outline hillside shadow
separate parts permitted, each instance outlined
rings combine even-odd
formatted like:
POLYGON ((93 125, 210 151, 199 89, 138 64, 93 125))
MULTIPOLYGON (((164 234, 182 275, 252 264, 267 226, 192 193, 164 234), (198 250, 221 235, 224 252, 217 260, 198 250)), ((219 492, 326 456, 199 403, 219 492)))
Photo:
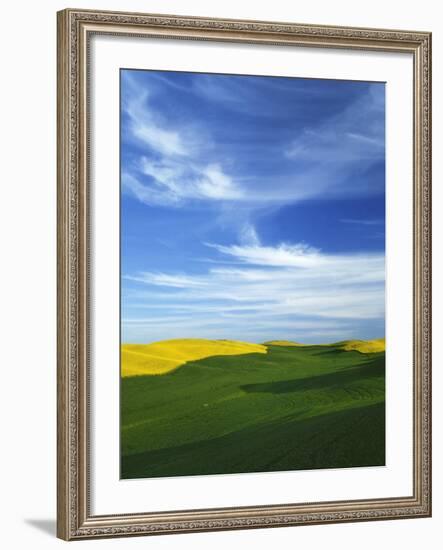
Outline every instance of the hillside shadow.
POLYGON ((306 378, 281 380, 280 381, 241 385, 240 389, 247 393, 268 393, 277 394, 326 388, 343 387, 352 382, 375 377, 379 377, 384 375, 385 367, 384 357, 380 357, 368 362, 363 362, 356 366, 344 368, 335 372, 306 378))
POLYGON ((321 349, 314 353, 311 354, 314 356, 338 356, 348 352, 338 348, 332 348, 327 349, 321 349))
POLYGON ((383 466, 385 462, 384 402, 330 412, 307 418, 300 418, 295 414, 244 428, 216 437, 129 455, 122 455, 121 479, 167 477, 195 475, 204 475, 293 470, 305 470, 370 466, 383 466))

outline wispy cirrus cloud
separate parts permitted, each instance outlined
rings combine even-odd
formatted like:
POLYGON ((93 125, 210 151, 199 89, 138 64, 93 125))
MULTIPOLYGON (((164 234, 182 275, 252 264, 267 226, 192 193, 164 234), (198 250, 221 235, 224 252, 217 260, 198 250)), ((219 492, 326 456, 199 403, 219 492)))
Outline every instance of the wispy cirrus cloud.
POLYGON ((255 339, 265 336, 266 329, 261 330, 258 325, 267 327, 269 338, 282 332, 290 339, 315 339, 313 331, 341 330, 351 336, 360 321, 383 324, 384 312, 384 254, 326 254, 305 244, 282 244, 273 247, 260 245, 258 237, 255 244, 229 246, 210 244, 221 256, 231 257, 241 263, 227 267, 213 267, 200 274, 142 272, 134 276, 126 276, 126 280, 141 283, 128 296, 128 307, 133 316, 125 315, 127 327, 150 325, 158 318, 169 319, 171 328, 177 326, 188 335, 195 335, 211 326, 218 327, 220 338, 237 332, 248 333, 255 339), (141 317, 136 311, 149 310, 153 320, 146 321, 146 313, 141 317))
MULTIPOLYGON (((366 94, 359 94, 354 102, 345 105, 339 113, 326 110, 327 116, 319 122, 306 121, 303 111, 307 109, 305 84, 298 80, 216 75, 190 75, 186 87, 187 100, 192 100, 193 110, 189 111, 161 103, 165 88, 183 88, 165 74, 125 74, 122 81, 124 122, 124 138, 137 144, 137 154, 123 167, 124 190, 146 204, 176 207, 186 203, 244 203, 253 211, 271 203, 282 204, 320 197, 368 195, 381 191, 373 184, 355 185, 355 170, 361 173, 384 159, 384 91, 369 86, 366 94), (199 116, 198 105, 199 98, 218 103, 227 113, 222 124, 218 119, 209 122, 206 116, 199 116), (257 133, 253 117, 269 117, 280 121, 278 104, 284 109, 279 128, 268 134, 257 133), (287 107, 282 98, 300 97, 299 105, 293 101, 293 123, 284 123, 287 107), (246 119, 234 120, 238 108, 246 119), (236 130, 230 127, 230 118, 236 130)), ((337 90, 335 97, 340 105, 340 95, 337 90)), ((321 105, 328 105, 320 95, 321 105)))
POLYGON ((260 240, 254 226, 248 222, 244 222, 241 227, 239 233, 239 239, 242 244, 246 246, 260 246, 260 240))
POLYGON ((126 73, 123 81, 125 89, 124 101, 122 105, 124 111, 128 117, 128 122, 129 130, 135 139, 139 140, 151 149, 161 154, 169 156, 184 156, 190 153, 189 139, 194 146, 194 136, 190 135, 185 136, 169 125, 165 119, 158 113, 149 108, 149 93, 147 89, 138 87, 135 79, 126 73))
POLYGON ((340 114, 320 123, 315 126, 304 129, 292 142, 285 152, 288 158, 300 161, 321 163, 328 165, 340 164, 343 169, 357 162, 370 164, 375 162, 384 160, 385 146, 384 95, 384 90, 377 87, 370 87, 368 94, 351 104, 340 114))
POLYGON ((149 204, 177 205, 187 200, 233 200, 241 197, 242 191, 229 175, 225 173, 221 165, 215 162, 206 163, 201 160, 202 154, 207 148, 207 144, 192 125, 176 127, 151 106, 148 90, 138 87, 133 77, 126 75, 124 80, 126 94, 123 108, 128 118, 128 129, 131 137, 146 147, 146 155, 141 154, 131 166, 124 169, 122 174, 123 188, 142 202, 149 204))
POLYGON ((352 219, 346 218, 344 219, 340 219, 341 224, 342 223, 355 225, 372 226, 377 226, 384 225, 385 221, 381 219, 352 219))
POLYGON ((159 273, 143 272, 135 276, 128 275, 124 276, 124 279, 147 284, 166 287, 181 288, 187 289, 206 286, 208 285, 203 278, 191 277, 184 274, 173 274, 159 273))
POLYGON ((226 255, 232 256, 248 264, 259 265, 263 265, 273 267, 317 267, 326 261, 326 257, 322 257, 317 250, 303 243, 291 244, 282 243, 278 247, 262 246, 259 244, 245 245, 231 245, 229 246, 207 243, 207 246, 212 247, 226 255))
POLYGON ((192 160, 185 162, 164 158, 158 161, 152 160, 142 157, 141 162, 141 170, 143 174, 152 177, 158 187, 171 197, 173 202, 188 199, 216 199, 231 200, 241 198, 242 192, 229 176, 224 173, 220 165, 216 164, 200 165, 194 164, 192 160))

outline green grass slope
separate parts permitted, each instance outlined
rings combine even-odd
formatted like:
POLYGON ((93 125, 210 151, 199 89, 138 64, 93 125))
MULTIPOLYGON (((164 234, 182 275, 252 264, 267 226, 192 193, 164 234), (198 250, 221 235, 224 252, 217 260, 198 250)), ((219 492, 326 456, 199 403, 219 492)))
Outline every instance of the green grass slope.
POLYGON ((280 343, 268 346, 268 352, 210 357, 187 363, 180 368, 161 376, 140 376, 121 378, 121 478, 130 478, 347 467, 385 465, 385 352, 364 353, 354 350, 344 350, 339 345, 285 346, 280 343))

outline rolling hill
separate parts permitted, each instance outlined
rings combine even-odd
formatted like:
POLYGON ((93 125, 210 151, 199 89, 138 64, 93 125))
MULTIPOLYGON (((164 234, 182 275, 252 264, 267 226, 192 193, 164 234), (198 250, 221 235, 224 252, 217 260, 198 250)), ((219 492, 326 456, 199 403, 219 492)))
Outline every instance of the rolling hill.
POLYGON ((126 479, 148 477, 368 466, 385 465, 385 356, 381 341, 350 341, 324 345, 299 345, 281 341, 258 344, 218 340, 172 340, 148 345, 122 345, 121 416, 121 477, 126 479))
POLYGON ((121 373, 122 377, 141 375, 155 375, 167 373, 188 362, 214 356, 239 355, 253 353, 266 353, 267 349, 265 345, 228 340, 186 339, 175 339, 146 344, 123 344, 121 351, 121 373))
POLYGON ((361 353, 370 353, 385 352, 385 340, 383 337, 382 339, 366 340, 368 341, 360 340, 348 340, 336 343, 337 346, 346 351, 357 351, 361 353))

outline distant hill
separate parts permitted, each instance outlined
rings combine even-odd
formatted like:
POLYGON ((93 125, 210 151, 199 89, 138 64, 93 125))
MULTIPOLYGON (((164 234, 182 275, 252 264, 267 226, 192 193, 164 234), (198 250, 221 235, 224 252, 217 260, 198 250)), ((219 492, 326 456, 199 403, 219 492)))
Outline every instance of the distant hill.
POLYGON ((337 346, 346 351, 357 351, 361 353, 376 353, 385 351, 385 338, 364 341, 366 340, 348 340, 336 343, 337 346))
POLYGON ((202 359, 213 356, 236 355, 255 353, 268 353, 265 345, 229 340, 185 339, 173 339, 147 344, 122 344, 121 349, 121 377, 127 377, 141 375, 157 375, 167 373, 188 362, 202 359))
POLYGON ((305 344, 292 341, 282 340, 270 340, 272 341, 268 341, 264 342, 264 345, 269 346, 267 345, 280 346, 304 346, 309 344, 305 344))
POLYGON ((257 353, 266 354, 269 347, 275 346, 300 348, 317 346, 328 347, 345 351, 357 351, 365 354, 385 351, 385 339, 367 340, 349 340, 328 344, 306 344, 283 340, 273 340, 259 344, 230 340, 190 339, 171 339, 148 344, 121 344, 121 377, 127 377, 145 375, 161 375, 170 372, 187 363, 215 356, 238 355, 257 353))
POLYGON ((377 353, 385 351, 385 338, 380 339, 366 340, 346 340, 328 344, 305 344, 297 342, 282 340, 276 340, 264 342, 264 345, 269 346, 301 347, 306 346, 313 346, 332 347, 340 349, 344 351, 357 351, 361 353, 377 353))

